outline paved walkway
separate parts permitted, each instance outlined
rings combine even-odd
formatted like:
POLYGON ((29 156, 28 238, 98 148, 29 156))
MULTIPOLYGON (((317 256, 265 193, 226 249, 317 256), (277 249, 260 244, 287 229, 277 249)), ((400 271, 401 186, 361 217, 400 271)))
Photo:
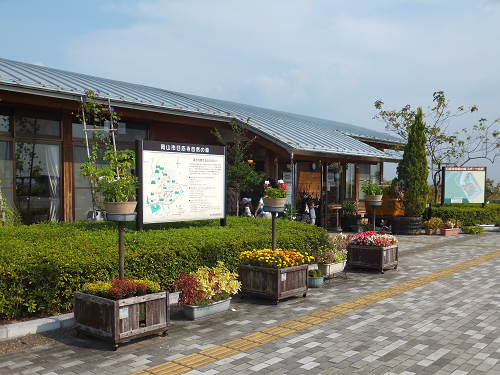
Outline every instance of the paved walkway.
POLYGON ((348 272, 348 280, 337 278, 317 289, 310 289, 307 298, 292 298, 276 305, 266 300, 249 298, 232 300, 231 311, 198 321, 188 321, 174 308, 169 338, 155 336, 122 344, 115 353, 110 345, 96 339, 68 338, 56 344, 0 355, 0 375, 37 374, 51 375, 164 374, 388 374, 500 374, 500 231, 477 236, 461 235, 451 237, 437 236, 399 236, 400 259, 398 269, 383 274, 372 272, 348 272))

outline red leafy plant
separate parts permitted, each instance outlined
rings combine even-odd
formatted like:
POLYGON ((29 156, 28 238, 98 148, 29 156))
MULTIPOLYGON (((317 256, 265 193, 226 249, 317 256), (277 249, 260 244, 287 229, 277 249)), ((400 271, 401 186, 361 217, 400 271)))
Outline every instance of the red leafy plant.
POLYGON ((158 283, 148 280, 135 280, 131 278, 126 278, 125 280, 115 279, 108 281, 96 281, 87 283, 83 285, 82 290, 87 293, 98 296, 111 299, 118 300, 125 298, 160 292, 160 286, 158 283))

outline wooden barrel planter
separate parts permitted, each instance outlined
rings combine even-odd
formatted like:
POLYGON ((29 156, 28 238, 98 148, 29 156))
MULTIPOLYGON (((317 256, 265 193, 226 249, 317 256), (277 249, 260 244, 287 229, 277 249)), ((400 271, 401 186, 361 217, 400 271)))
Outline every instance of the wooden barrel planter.
POLYGON ((348 244, 347 247, 348 252, 347 255, 347 266, 350 267, 365 268, 379 270, 383 273, 387 269, 396 269, 398 265, 398 245, 396 244, 385 247, 369 246, 348 244))
POLYGON ((113 351, 117 349, 119 343, 125 342, 137 338, 158 333, 167 334, 170 324, 170 315, 169 294, 168 290, 156 293, 148 294, 141 296, 127 298, 119 300, 113 300, 81 292, 74 292, 74 314, 75 328, 78 333, 91 335, 113 343, 113 351))
POLYGON ((305 297, 308 291, 308 264, 278 269, 244 265, 239 265, 239 279, 242 283, 240 292, 244 295, 252 295, 272 299, 278 302, 282 299, 294 296, 301 295, 305 297))
POLYGON ((416 235, 421 233, 422 227, 422 216, 412 217, 395 216, 391 219, 392 227, 392 234, 407 235, 416 235))

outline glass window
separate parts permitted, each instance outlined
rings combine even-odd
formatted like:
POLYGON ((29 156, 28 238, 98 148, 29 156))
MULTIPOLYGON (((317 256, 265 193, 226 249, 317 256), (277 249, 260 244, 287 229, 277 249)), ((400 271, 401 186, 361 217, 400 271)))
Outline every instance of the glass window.
POLYGON ((364 199, 364 194, 361 190, 361 185, 363 181, 372 181, 377 184, 381 184, 380 177, 380 163, 376 164, 377 165, 361 164, 359 166, 359 195, 360 199, 364 199))
POLYGON ((348 165, 347 163, 346 178, 346 198, 355 198, 356 196, 356 168, 354 163, 349 163, 348 165))
POLYGON ((7 107, 4 107, 0 106, 0 132, 6 132, 10 133, 11 131, 11 109, 7 107))
POLYGON ((13 163, 12 142, 0 141, 0 193, 10 207, 13 207, 14 201, 13 191, 14 185, 13 163))
POLYGON ((57 113, 48 112, 33 110, 20 109, 15 111, 16 134, 21 135, 28 135, 45 136, 61 138, 61 114, 57 113))
MULTIPOLYGON (((80 166, 87 161, 87 149, 83 146, 76 146, 74 149, 74 169, 75 203, 75 220, 85 220, 92 213, 93 207, 91 192, 88 179, 81 175, 80 166)), ((101 162, 106 149, 102 148, 100 158, 101 162)), ((102 164, 98 164, 100 167, 102 164)))
MULTIPOLYGON (((119 122, 115 138, 117 142, 135 142, 136 139, 146 140, 148 136, 148 125, 139 123, 129 122, 119 122)), ((84 129, 83 124, 77 123, 73 123, 73 138, 85 138, 84 129)), ((100 131, 96 132, 89 132, 89 138, 91 138, 93 133, 102 135, 105 139, 109 137, 109 133, 104 131, 100 131)), ((104 125, 97 126, 97 129, 105 130, 109 130, 109 121, 105 121, 104 125)), ((94 125, 87 125, 87 129, 94 129, 94 125)))
POLYGON ((26 224, 47 220, 55 221, 59 221, 60 217, 60 147, 57 145, 52 145, 28 143, 17 142, 15 156, 16 180, 16 205, 26 224))

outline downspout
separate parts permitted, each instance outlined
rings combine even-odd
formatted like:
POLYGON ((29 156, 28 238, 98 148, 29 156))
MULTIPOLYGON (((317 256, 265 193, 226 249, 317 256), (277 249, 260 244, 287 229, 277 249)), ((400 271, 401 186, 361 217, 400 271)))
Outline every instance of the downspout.
MULTIPOLYGON (((290 167, 291 171, 291 183, 292 181, 291 192, 292 195, 291 200, 291 211, 292 213, 295 207, 295 194, 296 196, 295 189, 295 173, 294 160, 294 156, 293 152, 290 153, 291 161, 290 167)), ((291 217, 293 216, 291 215, 290 215, 291 217)))

